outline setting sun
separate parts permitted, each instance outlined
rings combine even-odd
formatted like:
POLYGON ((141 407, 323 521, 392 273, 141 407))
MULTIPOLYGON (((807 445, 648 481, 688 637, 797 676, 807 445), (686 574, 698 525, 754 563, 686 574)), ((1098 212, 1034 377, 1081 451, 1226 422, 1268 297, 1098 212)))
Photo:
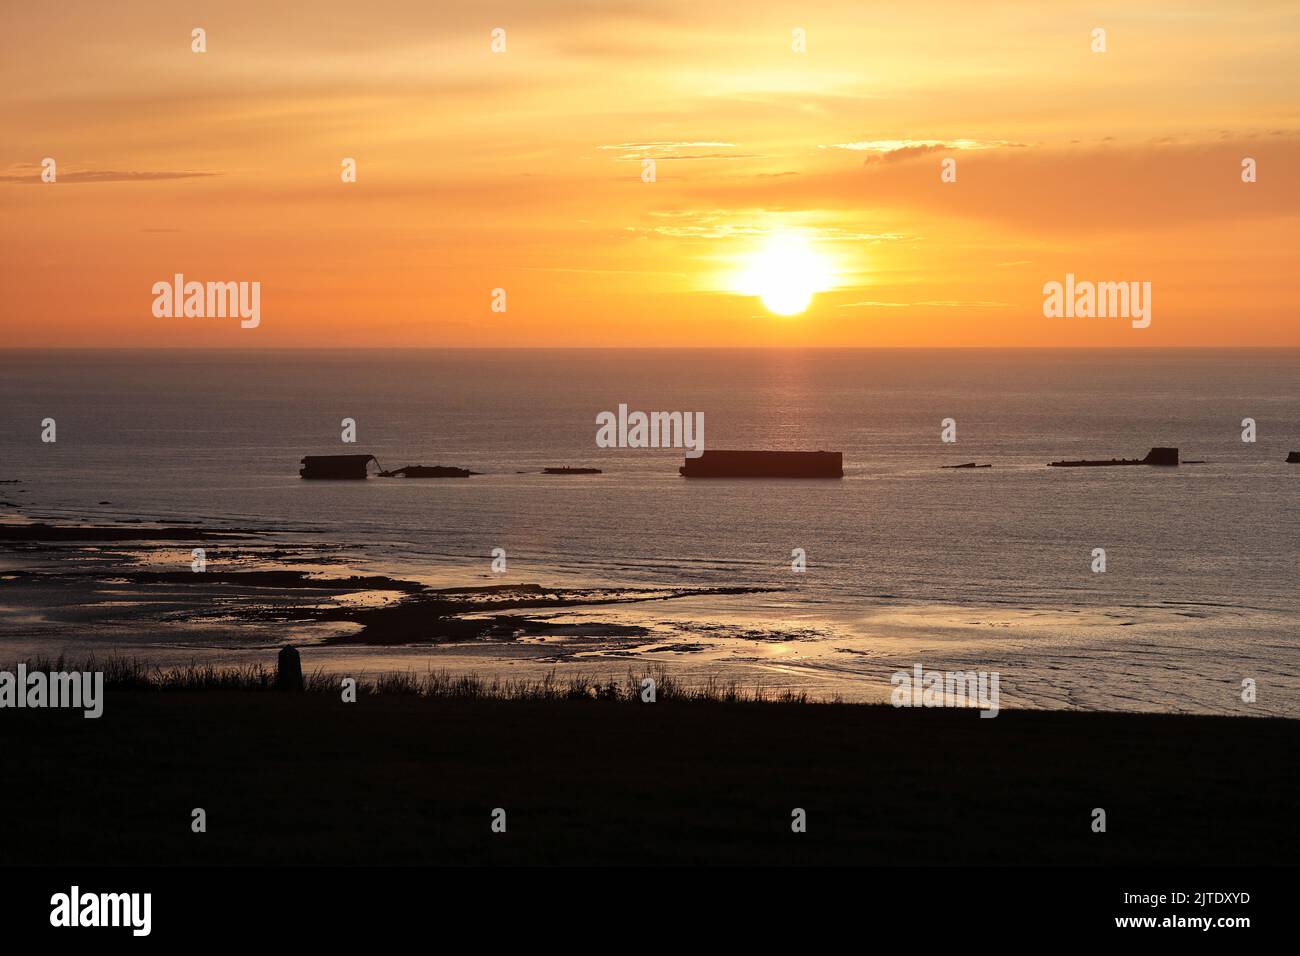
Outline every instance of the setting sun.
POLYGON ((737 284, 737 290, 743 294, 757 296, 769 311, 782 316, 792 316, 803 312, 809 307, 815 294, 829 288, 831 284, 831 271, 824 258, 815 251, 807 239, 798 235, 780 234, 769 238, 752 259, 737 284))

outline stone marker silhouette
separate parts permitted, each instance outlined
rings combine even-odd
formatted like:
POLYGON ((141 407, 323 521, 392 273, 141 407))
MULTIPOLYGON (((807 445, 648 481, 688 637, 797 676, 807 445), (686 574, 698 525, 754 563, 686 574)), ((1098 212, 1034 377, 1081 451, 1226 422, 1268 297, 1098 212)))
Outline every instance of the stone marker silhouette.
POLYGON ((304 691, 304 685, 299 652, 292 646, 287 645, 279 651, 276 684, 277 689, 288 691, 304 691))

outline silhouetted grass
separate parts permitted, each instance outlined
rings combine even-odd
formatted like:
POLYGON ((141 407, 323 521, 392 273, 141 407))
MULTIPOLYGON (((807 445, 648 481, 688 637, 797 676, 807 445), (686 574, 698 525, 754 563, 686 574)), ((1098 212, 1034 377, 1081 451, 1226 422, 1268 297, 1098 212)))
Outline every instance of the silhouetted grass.
MULTIPOLYGON (((622 680, 579 675, 560 678, 554 669, 537 678, 505 678, 451 673, 445 669, 420 674, 412 670, 356 678, 358 696, 388 696, 445 699, 531 702, 542 701, 584 701, 641 702, 646 677, 654 681, 657 702, 725 703, 779 703, 784 704, 843 703, 839 696, 811 700, 805 691, 772 690, 759 683, 746 688, 737 681, 711 676, 697 684, 684 683, 660 665, 639 674, 630 669, 622 680)), ((28 671, 103 671, 105 689, 166 692, 185 691, 276 691, 276 668, 264 664, 218 665, 193 662, 184 666, 163 668, 132 658, 112 656, 71 662, 61 655, 53 659, 41 657, 24 662, 28 671)), ((339 693, 345 676, 318 669, 304 674, 304 688, 307 693, 339 693)))

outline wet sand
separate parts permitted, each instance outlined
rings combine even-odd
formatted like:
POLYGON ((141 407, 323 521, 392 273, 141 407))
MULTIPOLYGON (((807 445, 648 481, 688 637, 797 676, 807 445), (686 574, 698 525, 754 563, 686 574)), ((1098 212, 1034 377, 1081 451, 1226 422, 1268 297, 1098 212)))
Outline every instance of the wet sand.
POLYGON ((622 586, 617 580, 595 580, 600 586, 488 573, 485 565, 361 565, 343 542, 291 529, 145 523, 40 525, 7 515, 0 525, 0 661, 45 656, 127 655, 166 667, 196 662, 229 665, 265 660, 268 650, 288 642, 304 648, 304 667, 359 674, 444 670, 492 676, 537 677, 556 667, 600 678, 625 674, 629 665, 670 667, 680 679, 700 683, 716 678, 809 694, 813 698, 882 703, 889 698, 891 673, 922 663, 927 669, 1000 671, 1002 707, 1203 713, 1294 717, 1296 677, 1282 639, 1228 609, 1151 605, 1056 609, 1022 606, 1013 599, 988 607, 902 606, 882 598, 846 614, 807 602, 796 581, 786 588, 622 586), (1235 651, 1209 664, 1170 663, 1168 650, 1192 640, 1209 624, 1212 611, 1214 632, 1235 651), (1259 682, 1258 700, 1242 701, 1242 675, 1259 682), (207 555, 204 573, 189 570, 197 546, 207 555))
MULTIPOLYGON (((383 575, 350 573, 326 552, 256 543, 262 531, 216 531, 198 528, 146 528, 54 526, 36 523, 0 526, 0 548, 9 547, 2 569, 11 599, 25 591, 33 608, 40 602, 32 599, 57 585, 63 592, 65 609, 84 596, 83 607, 103 607, 105 602, 88 598, 115 596, 117 605, 146 607, 188 592, 194 605, 189 622, 216 617, 239 623, 280 623, 301 629, 313 623, 351 625, 347 628, 323 629, 323 643, 393 645, 495 639, 555 631, 557 626, 510 612, 613 605, 694 597, 755 593, 769 589, 733 587, 667 588, 554 588, 526 582, 436 589, 417 582, 383 575), (162 570, 190 565, 193 553, 167 546, 177 542, 232 541, 241 540, 240 547, 204 547, 204 569, 162 570), (134 547, 108 547, 130 541, 134 547)), ((636 630, 622 625, 610 625, 611 634, 636 630)), ((142 611, 140 625, 159 623, 142 611)))
MULTIPOLYGON (((658 611, 646 610, 638 623, 619 615, 631 606, 668 604, 764 593, 762 588, 553 587, 524 581, 439 587, 412 580, 357 571, 338 555, 336 546, 274 530, 26 524, 0 524, 0 580, 6 586, 0 608, 0 659, 46 656, 136 655, 165 666, 201 659, 222 664, 238 663, 247 653, 289 642, 311 648, 307 666, 344 666, 356 672, 426 669, 436 666, 499 667, 577 663, 621 672, 628 658, 656 646, 666 654, 689 654, 703 646, 651 631, 658 611), (203 547, 204 571, 191 570, 192 544, 203 547), (435 648, 446 656, 429 657, 435 648)), ((757 642, 787 640, 781 631, 763 630, 750 635, 757 642)))

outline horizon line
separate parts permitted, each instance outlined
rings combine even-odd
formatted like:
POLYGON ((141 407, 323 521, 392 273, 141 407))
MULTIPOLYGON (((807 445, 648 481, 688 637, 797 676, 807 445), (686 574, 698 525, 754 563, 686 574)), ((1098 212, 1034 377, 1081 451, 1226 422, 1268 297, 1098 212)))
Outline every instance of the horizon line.
POLYGON ((52 346, 0 346, 0 354, 30 352, 201 352, 225 353, 280 352, 406 352, 414 351, 497 352, 617 351, 626 352, 677 351, 925 351, 929 352, 954 351, 1050 351, 1054 352, 1123 351, 1151 352, 1266 351, 1300 351, 1300 344, 1261 344, 1257 345, 1101 345, 1091 346, 1027 345, 955 345, 933 346, 871 345, 672 345, 638 346, 614 345, 498 346, 424 345, 347 346, 316 346, 290 345, 262 347, 250 346, 102 346, 98 345, 52 346))

